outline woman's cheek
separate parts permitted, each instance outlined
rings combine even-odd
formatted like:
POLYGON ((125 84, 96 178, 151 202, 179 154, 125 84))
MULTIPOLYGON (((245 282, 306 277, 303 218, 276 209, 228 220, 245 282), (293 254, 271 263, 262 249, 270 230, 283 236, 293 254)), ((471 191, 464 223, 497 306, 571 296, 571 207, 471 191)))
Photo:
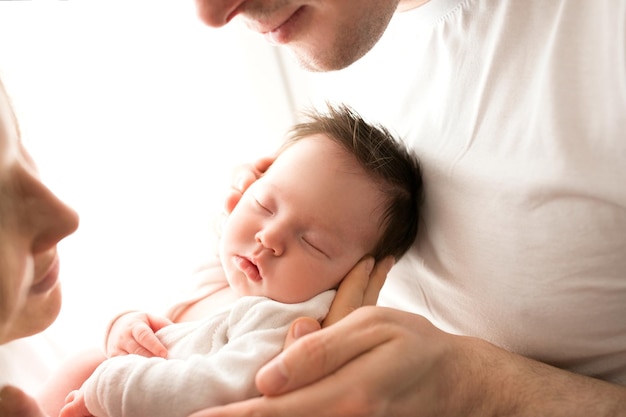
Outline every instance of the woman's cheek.
POLYGON ((23 307, 27 299, 34 272, 34 266, 32 258, 20 256, 16 251, 14 246, 7 247, 0 242, 0 344, 9 341, 4 339, 11 327, 13 327, 16 316, 23 307))

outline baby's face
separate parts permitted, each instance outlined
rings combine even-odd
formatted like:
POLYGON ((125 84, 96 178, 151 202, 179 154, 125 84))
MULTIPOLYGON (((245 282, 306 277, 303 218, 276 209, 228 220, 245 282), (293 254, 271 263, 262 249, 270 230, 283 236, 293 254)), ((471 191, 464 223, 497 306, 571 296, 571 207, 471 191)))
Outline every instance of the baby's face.
POLYGON ((227 220, 220 240, 220 256, 230 285, 240 295, 261 295, 286 303, 302 302, 324 291, 335 287, 357 262, 372 251, 380 235, 381 208, 384 196, 352 155, 331 140, 320 134, 299 141, 284 150, 267 172, 248 189, 227 220))
POLYGON ((55 320, 60 308, 61 298, 60 288, 58 284, 59 264, 56 248, 58 242, 77 228, 78 220, 76 213, 64 204, 41 182, 35 165, 21 143, 17 125, 7 97, 0 83, 0 344, 42 331, 55 320))

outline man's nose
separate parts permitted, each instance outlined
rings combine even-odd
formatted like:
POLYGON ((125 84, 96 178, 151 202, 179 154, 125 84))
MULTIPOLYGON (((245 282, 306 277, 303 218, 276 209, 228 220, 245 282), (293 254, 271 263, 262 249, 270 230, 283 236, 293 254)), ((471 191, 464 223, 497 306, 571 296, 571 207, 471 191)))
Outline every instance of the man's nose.
POLYGON ((225 25, 235 16, 235 12, 244 1, 245 0, 196 0, 196 7, 199 18, 207 25, 211 27, 218 28, 225 25))

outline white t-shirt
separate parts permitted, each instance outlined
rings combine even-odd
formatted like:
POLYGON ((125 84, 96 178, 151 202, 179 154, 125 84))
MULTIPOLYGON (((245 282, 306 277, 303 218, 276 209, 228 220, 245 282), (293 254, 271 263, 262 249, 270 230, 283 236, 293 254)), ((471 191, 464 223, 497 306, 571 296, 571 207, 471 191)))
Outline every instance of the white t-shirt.
POLYGON ((379 303, 424 315, 444 331, 483 338, 511 351, 577 372, 626 385, 626 0, 432 0, 424 6, 396 15, 380 42, 366 57, 341 72, 309 76, 321 96, 347 102, 363 115, 387 126, 410 144, 421 160, 426 191, 419 237, 409 253, 392 269, 379 303), (371 83, 356 85, 350 81, 363 78, 366 73, 371 83))

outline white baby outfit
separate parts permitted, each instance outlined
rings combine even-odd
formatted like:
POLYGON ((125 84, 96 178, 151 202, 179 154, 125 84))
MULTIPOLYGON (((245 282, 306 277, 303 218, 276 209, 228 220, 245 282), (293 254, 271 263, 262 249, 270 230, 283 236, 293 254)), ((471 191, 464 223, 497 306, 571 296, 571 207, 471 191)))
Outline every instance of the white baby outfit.
POLYGON ((91 413, 99 417, 184 417, 196 410, 250 398, 260 395, 254 383, 255 374, 260 368, 281 351, 290 325, 296 318, 306 316, 321 320, 325 317, 336 292, 332 290, 318 295, 309 301, 297 304, 283 304, 264 297, 243 297, 235 302, 233 306, 205 320, 173 324, 158 331, 157 335, 169 351, 169 358, 147 358, 135 355, 113 357, 104 362, 84 384, 86 405, 91 413))

